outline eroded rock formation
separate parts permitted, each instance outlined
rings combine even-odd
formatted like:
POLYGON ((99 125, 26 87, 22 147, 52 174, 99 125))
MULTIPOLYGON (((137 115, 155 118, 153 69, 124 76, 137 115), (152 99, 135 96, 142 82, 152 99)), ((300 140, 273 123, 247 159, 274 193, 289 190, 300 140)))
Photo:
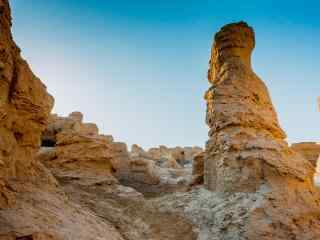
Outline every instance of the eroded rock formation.
POLYGON ((199 147, 177 147, 171 148, 161 145, 158 147, 153 147, 146 151, 141 147, 135 144, 132 146, 130 154, 131 158, 130 165, 130 177, 125 183, 146 194, 149 196, 162 195, 167 193, 186 190, 192 181, 192 164, 194 157, 203 150, 199 147))
POLYGON ((163 146, 146 151, 134 144, 130 154, 125 143, 114 142, 113 136, 100 134, 96 124, 83 122, 83 113, 73 112, 68 117, 48 116, 54 102, 39 79, 33 75, 26 62, 21 59, 19 49, 13 41, 10 30, 11 22, 8 0, 0 0, 0 103, 0 239, 27 239, 152 240, 222 240, 255 240, 320 239, 320 194, 313 184, 314 167, 312 163, 314 156, 303 148, 302 155, 291 149, 285 141, 285 134, 280 127, 266 87, 252 70, 250 56, 255 44, 254 31, 244 22, 226 25, 215 36, 208 77, 212 87, 206 92, 207 108, 207 120, 210 130, 206 151, 196 147, 183 147, 170 148, 163 146), (209 191, 201 187, 203 179, 209 191), (200 186, 189 188, 189 183, 200 186))
POLYGON ((202 185, 204 182, 204 164, 205 152, 201 152, 194 156, 192 168, 192 180, 191 184, 192 186, 197 185, 202 185))
POLYGON ((170 192, 186 189, 191 180, 192 170, 192 157, 199 151, 199 147, 169 148, 162 146, 145 151, 137 145, 133 145, 130 154, 125 143, 118 142, 114 142, 112 136, 100 135, 97 126, 91 123, 83 123, 83 114, 79 112, 75 112, 66 117, 55 115, 51 115, 48 125, 42 136, 42 147, 38 154, 38 159, 46 165, 53 173, 55 177, 64 181, 68 178, 78 179, 83 184, 90 184, 109 181, 109 184, 115 184, 117 187, 119 183, 134 188, 148 196, 153 196, 170 192), (184 152, 189 152, 186 156, 191 159, 185 158, 184 152), (187 162, 191 164, 182 165, 187 162), (181 165, 177 163, 178 159, 181 165))
POLYGON ((136 144, 134 144, 131 148, 131 155, 153 160, 159 165, 163 163, 171 162, 171 163, 168 164, 172 166, 174 165, 178 168, 183 165, 191 164, 195 155, 196 155, 203 151, 203 149, 199 147, 196 146, 192 147, 178 147, 170 148, 161 144, 159 147, 153 147, 149 149, 146 151, 141 147, 136 144), (173 162, 175 161, 176 163, 173 162))
POLYGON ((28 65, 21 57, 20 50, 12 39, 11 30, 11 18, 9 4, 7 0, 0 0, 0 26, 1 30, 0 39, 0 69, 1 73, 0 80, 0 176, 0 208, 8 205, 13 199, 7 187, 7 181, 13 179, 27 181, 32 181, 43 174, 42 167, 35 161, 34 157, 40 144, 40 135, 46 125, 49 113, 53 105, 53 98, 47 93, 46 88, 42 82, 33 74, 28 65))
POLYGON ((89 124, 83 122, 82 114, 78 113, 72 113, 67 117, 52 116, 49 124, 42 137, 43 144, 54 142, 53 147, 43 146, 39 152, 38 157, 52 171, 59 181, 60 187, 74 202, 79 204, 85 209, 89 208, 93 212, 98 215, 102 222, 107 221, 117 227, 123 237, 129 240, 152 239, 195 239, 196 235, 190 222, 184 218, 176 214, 161 213, 149 203, 144 197, 155 196, 181 188, 176 182, 164 183, 163 179, 175 179, 179 178, 171 176, 175 169, 158 167, 155 160, 144 158, 144 150, 137 146, 133 146, 134 152, 128 153, 126 144, 114 142, 111 136, 107 137, 107 142, 98 141, 101 137, 106 140, 106 136, 99 135, 97 130, 85 132, 81 129, 89 124))
POLYGON ((225 222, 225 227, 215 225, 216 239, 316 239, 320 237, 320 194, 313 184, 313 175, 315 170, 311 163, 289 148, 285 140, 286 135, 279 125, 276 114, 265 85, 253 71, 251 67, 251 53, 255 45, 255 38, 253 29, 243 22, 225 25, 215 36, 208 75, 209 81, 212 85, 206 93, 205 98, 207 102, 207 123, 210 128, 210 139, 207 143, 205 165, 205 179, 207 188, 213 191, 225 193, 227 197, 222 197, 221 201, 233 202, 232 197, 247 195, 248 202, 251 206, 243 202, 243 209, 239 203, 244 200, 239 200, 235 209, 217 213, 217 222, 225 222), (243 216, 235 216, 243 211, 243 216))
POLYGON ((303 142, 299 143, 295 143, 291 145, 291 149, 302 154, 306 159, 310 161, 311 164, 315 167, 316 167, 318 158, 319 158, 320 154, 320 144, 318 144, 314 142, 303 142))
POLYGON ((53 105, 53 98, 48 94, 44 85, 32 72, 27 63, 20 57, 20 50, 13 41, 11 33, 11 19, 9 3, 7 0, 0 0, 0 120, 0 234, 2 239, 91 239, 124 240, 117 230, 106 221, 99 218, 89 210, 70 201, 62 191, 57 188, 57 182, 48 170, 37 160, 36 155, 41 144, 40 137, 47 124, 50 111, 53 105))
POLYGON ((113 176, 112 173, 116 171, 112 162, 116 163, 116 159, 113 159, 114 144, 113 139, 111 136, 100 135, 96 125, 92 123, 86 123, 82 122, 83 116, 81 112, 75 112, 66 117, 60 117, 56 115, 52 115, 46 131, 45 130, 42 136, 42 143, 43 147, 39 153, 38 158, 40 160, 52 171, 56 177, 85 177, 93 181, 93 178, 100 182, 99 177, 111 181, 116 181, 113 176))

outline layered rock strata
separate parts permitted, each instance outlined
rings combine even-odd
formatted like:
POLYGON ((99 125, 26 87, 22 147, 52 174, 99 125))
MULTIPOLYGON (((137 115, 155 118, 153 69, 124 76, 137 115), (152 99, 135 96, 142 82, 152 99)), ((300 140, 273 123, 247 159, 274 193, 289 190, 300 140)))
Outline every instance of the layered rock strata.
POLYGON ((227 224, 224 229, 216 225, 216 239, 289 239, 316 239, 320 237, 320 195, 313 183, 313 175, 315 170, 311 163, 290 148, 285 140, 286 135, 279 125, 276 113, 265 85, 253 71, 251 65, 251 54, 255 44, 255 38, 253 29, 243 22, 226 25, 216 34, 211 56, 208 78, 211 86, 204 96, 207 102, 207 123, 210 128, 209 137, 206 148, 205 171, 205 182, 208 189, 224 194, 221 201, 230 201, 232 197, 246 194, 251 206, 247 205, 241 210, 241 203, 232 211, 243 211, 243 217, 235 217, 239 212, 229 212, 230 216, 222 212, 216 214, 218 222, 223 221, 227 224), (237 236, 226 238, 231 232, 236 233, 237 236), (229 224, 222 219, 229 217, 229 224))
POLYGON ((203 152, 200 153, 194 156, 192 167, 192 179, 191 186, 198 185, 202 185, 204 182, 204 163, 205 153, 203 152))
MULTIPOLYGON (((91 211, 72 202, 65 195, 57 186, 57 182, 51 174, 36 158, 41 142, 41 134, 44 130, 48 122, 49 113, 53 105, 53 98, 48 94, 44 85, 32 72, 27 63, 20 57, 20 50, 13 41, 11 33, 11 19, 9 1, 5 0, 0 0, 0 123, 0 239, 92 239, 123 240, 119 232, 106 221, 94 215, 91 211)), ((92 125, 86 129, 92 130, 92 125)))
POLYGON ((315 142, 302 142, 300 143, 295 143, 291 145, 291 149, 302 154, 307 160, 309 160, 312 165, 316 167, 318 158, 319 158, 320 154, 320 144, 318 144, 315 142))
POLYGON ((43 174, 42 167, 36 162, 34 157, 40 144, 40 135, 46 125, 49 113, 53 105, 53 99, 47 92, 45 85, 31 71, 26 61, 22 59, 19 48, 15 43, 12 37, 11 30, 11 17, 9 4, 7 0, 0 0, 0 28, 1 28, 0 41, 0 137, 0 208, 9 205, 13 198, 8 188, 7 184, 8 180, 14 180, 33 181, 43 174))
POLYGON ((42 136, 42 147, 38 154, 38 159, 44 163, 54 174, 57 178, 81 177, 83 182, 83 178, 87 178, 90 182, 103 180, 113 182, 118 182, 114 176, 124 174, 128 174, 129 162, 129 156, 126 145, 123 143, 114 142, 112 136, 105 135, 101 135, 96 124, 83 122, 83 115, 79 112, 73 112, 67 117, 61 117, 57 115, 52 115, 48 126, 42 136))

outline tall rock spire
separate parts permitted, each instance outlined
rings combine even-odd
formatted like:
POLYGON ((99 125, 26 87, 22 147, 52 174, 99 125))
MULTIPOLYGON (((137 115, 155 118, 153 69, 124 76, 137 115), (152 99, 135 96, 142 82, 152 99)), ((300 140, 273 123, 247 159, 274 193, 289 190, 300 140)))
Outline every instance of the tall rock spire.
POLYGON ((206 148, 205 167, 205 184, 209 190, 226 193, 228 197, 237 194, 247 194, 248 202, 251 196, 259 196, 260 200, 250 203, 251 208, 246 210, 246 218, 242 219, 243 225, 234 228, 239 228, 237 239, 288 239, 288 236, 293 236, 289 239, 315 239, 320 238, 320 217, 319 191, 314 187, 313 180, 314 168, 311 163, 289 148, 285 140, 286 136, 280 126, 266 86, 253 71, 251 67, 251 53, 255 45, 254 30, 243 22, 225 25, 215 36, 215 41, 213 45, 208 74, 209 81, 212 85, 205 95, 207 103, 207 112, 206 121, 210 128, 209 137, 206 148))
POLYGON ((282 140, 286 138, 284 131, 280 128, 275 111, 266 87, 262 81, 255 74, 251 68, 251 54, 255 44, 254 30, 245 23, 241 22, 240 23, 225 25, 215 36, 215 41, 212 50, 208 78, 212 86, 207 92, 205 96, 207 103, 207 123, 210 128, 210 140, 208 144, 210 162, 207 162, 216 166, 210 166, 208 171, 214 171, 218 170, 216 174, 209 174, 214 176, 214 178, 208 177, 207 182, 209 189, 216 189, 220 191, 238 190, 245 191, 254 191, 261 183, 263 176, 263 169, 264 159, 275 158, 275 152, 280 153, 280 148, 285 148, 286 144, 282 140))

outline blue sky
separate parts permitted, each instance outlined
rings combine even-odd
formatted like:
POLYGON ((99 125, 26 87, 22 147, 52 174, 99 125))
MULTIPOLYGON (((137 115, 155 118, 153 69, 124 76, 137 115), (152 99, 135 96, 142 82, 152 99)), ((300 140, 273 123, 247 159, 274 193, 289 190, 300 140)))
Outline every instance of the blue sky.
POLYGON ((163 144, 171 146, 182 145, 196 145, 203 146, 208 137, 205 122, 205 105, 203 95, 208 86, 206 75, 213 35, 223 24, 241 20, 247 21, 256 31, 256 48, 253 55, 253 67, 256 72, 267 84, 281 124, 287 133, 289 142, 304 141, 318 141, 320 134, 320 114, 317 110, 316 100, 320 93, 320 46, 320 17, 318 12, 320 8, 318 1, 263 1, 151 0, 53 0, 49 1, 37 0, 11 0, 13 19, 13 33, 15 39, 33 70, 47 86, 56 101, 54 111, 62 115, 77 110, 85 113, 85 120, 97 123, 101 133, 113 135, 117 141, 127 142, 129 146, 134 143, 147 147, 163 144))

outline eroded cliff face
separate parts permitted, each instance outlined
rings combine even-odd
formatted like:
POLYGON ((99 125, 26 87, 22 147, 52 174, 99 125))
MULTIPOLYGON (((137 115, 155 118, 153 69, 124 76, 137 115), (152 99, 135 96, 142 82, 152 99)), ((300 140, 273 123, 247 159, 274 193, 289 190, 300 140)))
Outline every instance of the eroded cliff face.
POLYGON ((0 208, 9 204, 13 199, 7 187, 7 180, 16 179, 14 180, 33 181, 43 173, 41 165, 36 162, 34 157, 40 145, 40 135, 46 125, 49 113, 53 105, 53 98, 47 93, 45 85, 33 74, 28 65, 20 56, 20 50, 12 39, 11 30, 11 18, 9 4, 7 0, 0 0, 0 27, 1 31, 0 36, 0 102, 0 166, 0 208))
MULTIPOLYGON (((207 123, 210 127, 209 140, 206 148, 205 171, 205 181, 208 189, 225 194, 246 194, 248 201, 252 201, 250 208, 245 207, 241 224, 225 229, 225 237, 230 232, 238 228, 237 233, 239 238, 229 238, 234 239, 289 239, 316 239, 320 237, 320 217, 319 192, 313 185, 313 175, 315 170, 310 162, 289 148, 285 140, 286 135, 279 125, 276 114, 266 87, 256 74, 252 71, 250 58, 255 42, 253 29, 243 22, 225 25, 215 36, 215 41, 213 46, 208 77, 212 85, 206 93, 205 98, 207 102, 207 123), (254 195, 261 200, 251 200, 254 195)), ((235 224, 232 216, 229 224, 235 224)), ((240 211, 241 203, 236 211, 240 211)))
POLYGON ((53 98, 48 94, 44 85, 32 72, 26 62, 21 58, 19 49, 13 41, 11 33, 11 18, 8 0, 0 0, 0 123, 0 239, 91 239, 122 240, 121 234, 108 222, 94 215, 89 209, 82 207, 68 199, 61 189, 57 188, 57 182, 51 174, 35 157, 40 147, 40 137, 47 124, 49 113, 53 105, 53 98))

